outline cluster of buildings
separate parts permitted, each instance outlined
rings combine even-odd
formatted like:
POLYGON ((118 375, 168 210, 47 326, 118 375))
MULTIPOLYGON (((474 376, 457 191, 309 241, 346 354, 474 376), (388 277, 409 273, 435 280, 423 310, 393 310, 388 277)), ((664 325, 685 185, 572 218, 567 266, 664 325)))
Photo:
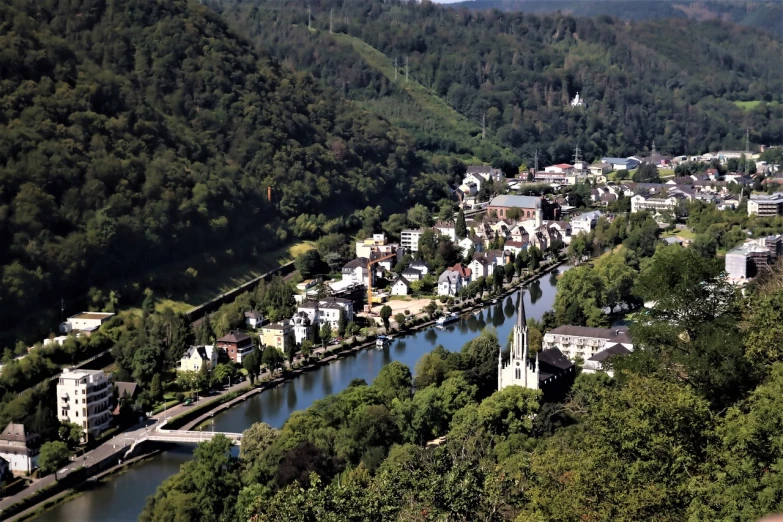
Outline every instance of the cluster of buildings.
POLYGON ((533 357, 529 350, 529 335, 524 306, 524 296, 520 294, 519 299, 517 320, 512 333, 512 345, 509 360, 505 363, 500 353, 498 361, 498 390, 514 385, 532 389, 539 389, 552 399, 565 396, 575 377, 575 363, 581 362, 585 373, 604 371, 612 375, 611 369, 606 367, 606 363, 611 357, 627 355, 632 352, 634 347, 626 327, 615 327, 606 329, 564 325, 547 332, 543 338, 541 350, 533 357))

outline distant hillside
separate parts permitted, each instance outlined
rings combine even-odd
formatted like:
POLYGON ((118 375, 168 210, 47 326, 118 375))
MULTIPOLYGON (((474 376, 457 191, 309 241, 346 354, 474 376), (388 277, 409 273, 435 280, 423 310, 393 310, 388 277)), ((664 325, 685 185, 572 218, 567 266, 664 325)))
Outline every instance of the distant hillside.
POLYGON ((407 134, 376 116, 324 93, 310 76, 287 71, 267 55, 255 51, 209 8, 182 0, 89 0, 76 2, 20 0, 0 5, 0 218, 0 331, 36 310, 35 319, 51 326, 56 319, 43 316, 58 311, 61 297, 78 300, 88 289, 130 277, 197 252, 231 243, 234 255, 252 260, 287 236, 285 220, 304 214, 324 214, 318 222, 340 226, 354 210, 381 203, 391 210, 445 195, 446 182, 418 156, 407 134), (266 200, 271 186, 272 202, 266 200))
POLYGON ((783 52, 781 42, 763 33, 716 21, 694 23, 687 20, 617 23, 609 17, 587 18, 560 14, 535 16, 525 13, 473 12, 424 3, 360 0, 323 0, 319 2, 267 0, 243 1, 225 0, 212 5, 234 26, 289 67, 306 70, 325 85, 394 121, 401 113, 420 146, 438 151, 461 142, 446 126, 430 126, 424 115, 410 98, 351 47, 343 44, 339 35, 344 33, 397 62, 400 76, 407 60, 411 76, 473 122, 485 121, 487 136, 531 162, 536 149, 542 162, 569 161, 577 144, 590 161, 605 154, 628 155, 648 150, 654 140, 658 149, 675 154, 743 146, 745 128, 750 126, 752 143, 777 143, 783 135, 782 93, 783 70, 775 65, 783 52), (572 109, 569 102, 578 92, 589 102, 586 109, 572 109), (329 35, 330 17, 335 35, 329 35))
POLYGON ((667 18, 688 18, 699 21, 712 20, 717 19, 762 30, 779 37, 783 37, 783 2, 778 0, 772 1, 714 0, 708 1, 646 0, 476 0, 449 4, 455 8, 465 8, 477 10, 498 9, 504 11, 518 11, 532 13, 552 13, 559 12, 580 16, 594 16, 605 15, 633 21, 667 18))

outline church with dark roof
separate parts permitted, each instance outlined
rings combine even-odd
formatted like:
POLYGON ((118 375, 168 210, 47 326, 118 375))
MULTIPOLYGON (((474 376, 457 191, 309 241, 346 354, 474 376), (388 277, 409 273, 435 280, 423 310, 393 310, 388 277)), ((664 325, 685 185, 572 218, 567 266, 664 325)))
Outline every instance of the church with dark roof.
POLYGON ((546 400, 559 400, 565 396, 573 383, 576 373, 575 365, 563 355, 559 348, 551 348, 543 350, 535 354, 535 360, 530 356, 528 342, 529 338, 524 303, 524 289, 519 294, 517 321, 513 329, 513 335, 511 353, 508 363, 504 365, 501 352, 498 362, 498 390, 513 385, 542 390, 546 400))

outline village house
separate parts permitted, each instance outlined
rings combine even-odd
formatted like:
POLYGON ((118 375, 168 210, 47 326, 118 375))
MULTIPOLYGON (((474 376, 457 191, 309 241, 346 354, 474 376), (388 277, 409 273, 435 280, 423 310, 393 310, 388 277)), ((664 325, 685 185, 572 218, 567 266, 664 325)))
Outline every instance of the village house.
POLYGON ((424 275, 421 271, 414 268, 408 267, 400 274, 404 277, 410 282, 416 281, 420 281, 424 275))
POLYGON ((403 276, 399 276, 394 282, 391 287, 391 295, 396 296, 407 296, 410 291, 410 284, 408 280, 403 276))
POLYGON ((460 240, 457 244, 460 248, 463 257, 466 257, 472 248, 476 252, 481 252, 483 249, 483 241, 477 236, 473 235, 469 235, 469 236, 460 240))
POLYGON ((453 242, 457 242, 456 227, 455 222, 452 221, 448 222, 439 222, 434 225, 433 229, 442 236, 448 237, 453 242))
POLYGON ((601 215, 600 211, 593 211, 591 212, 587 212, 574 216, 571 220, 571 231, 573 235, 578 235, 581 233, 589 234, 595 227, 598 220, 601 215))
POLYGON ((367 285, 369 276, 368 265, 369 259, 365 257, 359 257, 345 264, 342 268, 343 281, 347 280, 357 284, 367 285))
POLYGON ((420 260, 415 260, 410 263, 409 268, 412 269, 417 270, 423 275, 427 275, 430 271, 429 267, 424 261, 420 260))
POLYGON ((291 320, 291 324, 293 325, 293 330, 295 343, 300 346, 304 340, 313 340, 312 321, 306 312, 302 311, 296 312, 291 320))
POLYGON ((216 340, 216 346, 220 349, 225 351, 229 359, 237 364, 241 364, 244 357, 245 357, 254 350, 254 344, 250 336, 243 332, 236 330, 216 340))
POLYGON ((455 265, 447 269, 453 271, 454 271, 460 274, 461 277, 464 285, 472 281, 471 275, 472 276, 471 270, 466 266, 464 266, 460 263, 456 263, 455 265))
POLYGON ((313 324, 320 327, 324 322, 328 322, 333 330, 337 330, 339 326, 340 313, 343 313, 347 322, 353 321, 354 317, 353 302, 347 299, 329 297, 316 300, 306 301, 297 306, 297 312, 303 312, 307 314, 313 324))
POLYGON ((244 313, 245 319, 245 323, 248 328, 256 329, 262 325, 264 320, 263 316, 259 311, 251 310, 244 313))
POLYGON ((294 325, 287 320, 281 321, 282 322, 267 324, 262 327, 262 341, 265 346, 270 346, 275 348, 282 353, 285 351, 285 347, 286 339, 290 337, 295 343, 294 334, 294 325))
POLYGON ((204 346, 190 346, 180 359, 177 367, 177 371, 200 371, 202 366, 206 366, 206 370, 211 371, 217 365, 218 355, 218 351, 213 344, 204 346))
POLYGON ((38 465, 39 454, 42 441, 39 435, 27 432, 23 424, 14 423, 10 423, 0 435, 0 458, 5 459, 11 472, 15 472, 27 474, 31 473, 38 465))
POLYGON ((60 325, 60 333, 81 332, 89 333, 98 330, 101 326, 115 315, 114 313, 96 312, 83 312, 68 318, 65 322, 60 325))
POLYGON ((438 295, 453 296, 457 295, 461 290, 463 281, 460 272, 446 269, 438 278, 438 295))
POLYGON ((481 184, 491 180, 495 183, 500 183, 505 181, 505 177, 501 170, 486 166, 468 166, 466 170, 466 175, 463 179, 463 184, 473 183, 477 186, 477 191, 481 191, 481 184))
POLYGON ((570 164, 558 164, 554 165, 545 167, 544 172, 547 173, 563 174, 568 175, 574 173, 574 166, 570 164))
POLYGON ((612 170, 612 166, 608 163, 604 162, 598 162, 600 163, 595 163, 589 166, 588 170, 591 176, 603 176, 607 174, 612 170))
POLYGON ((621 344, 616 344, 598 352, 584 361, 582 372, 587 374, 591 373, 595 373, 599 371, 605 371, 610 377, 614 377, 614 373, 613 370, 605 368, 606 362, 613 357, 621 357, 629 354, 633 351, 621 344))

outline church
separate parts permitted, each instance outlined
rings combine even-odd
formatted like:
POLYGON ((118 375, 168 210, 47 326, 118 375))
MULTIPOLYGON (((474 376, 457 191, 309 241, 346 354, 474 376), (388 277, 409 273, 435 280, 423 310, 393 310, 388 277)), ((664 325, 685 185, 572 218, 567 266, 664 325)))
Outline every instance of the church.
POLYGON ((517 321, 513 329, 512 347, 508 363, 504 367, 501 352, 498 362, 498 390, 514 385, 521 386, 531 389, 538 389, 543 391, 545 399, 555 401, 560 400, 565 397, 574 381, 576 372, 574 363, 567 359, 558 348, 551 348, 537 352, 534 361, 529 357, 528 342, 528 330, 524 302, 524 290, 520 290, 517 321))

